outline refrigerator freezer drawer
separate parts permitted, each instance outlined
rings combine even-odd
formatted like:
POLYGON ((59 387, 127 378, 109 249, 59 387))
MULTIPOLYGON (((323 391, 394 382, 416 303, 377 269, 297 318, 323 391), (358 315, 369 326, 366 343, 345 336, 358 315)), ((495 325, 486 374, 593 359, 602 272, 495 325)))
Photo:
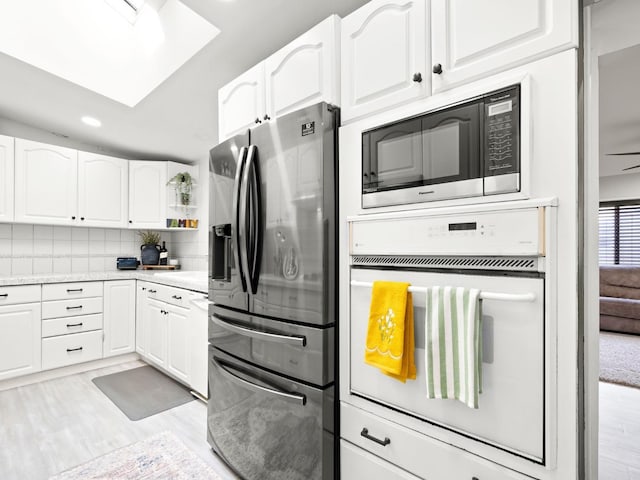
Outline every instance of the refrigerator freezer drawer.
POLYGON ((209 350, 209 381, 210 395, 208 403, 208 440, 214 450, 243 478, 250 480, 279 480, 283 478, 297 478, 313 480, 333 480, 334 458, 334 386, 322 390, 289 380, 238 360, 211 346, 209 350))
POLYGON ((334 326, 324 329, 289 323, 233 311, 214 304, 210 312, 209 323, 209 342, 217 348, 246 361, 277 372, 321 387, 332 383, 334 379, 334 326))

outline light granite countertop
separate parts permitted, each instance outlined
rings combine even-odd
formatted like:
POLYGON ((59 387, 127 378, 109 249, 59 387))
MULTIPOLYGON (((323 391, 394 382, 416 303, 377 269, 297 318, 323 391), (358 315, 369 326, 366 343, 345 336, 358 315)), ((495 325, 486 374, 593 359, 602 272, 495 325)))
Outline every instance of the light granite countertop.
POLYGON ((148 270, 118 270, 116 271, 59 274, 41 274, 0 277, 0 287, 5 286, 58 283, 115 280, 131 279, 142 280, 186 289, 204 293, 208 293, 207 271, 194 271, 156 272, 148 270))

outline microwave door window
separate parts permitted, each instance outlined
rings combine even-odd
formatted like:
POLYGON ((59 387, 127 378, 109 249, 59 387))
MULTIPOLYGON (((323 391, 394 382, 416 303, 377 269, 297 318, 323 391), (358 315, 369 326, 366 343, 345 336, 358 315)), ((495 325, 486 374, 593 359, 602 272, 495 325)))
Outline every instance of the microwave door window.
POLYGON ((375 132, 372 136, 372 158, 370 176, 372 184, 379 190, 399 188, 410 185, 421 185, 423 178, 423 167, 422 156, 421 123, 419 119, 415 119, 393 125, 375 132))

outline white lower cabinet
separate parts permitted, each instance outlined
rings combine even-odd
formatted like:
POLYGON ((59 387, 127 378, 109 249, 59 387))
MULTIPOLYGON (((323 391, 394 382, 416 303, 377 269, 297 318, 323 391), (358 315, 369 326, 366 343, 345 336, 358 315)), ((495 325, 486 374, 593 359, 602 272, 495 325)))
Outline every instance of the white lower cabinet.
POLYGON ((42 364, 43 370, 51 369, 84 362, 95 360, 102 358, 102 346, 103 334, 101 329, 87 332, 57 336, 42 339, 42 364))
POLYGON ((207 305, 206 294, 193 292, 183 289, 138 280, 136 307, 136 351, 147 361, 198 392, 203 396, 207 396, 207 305))
POLYGON ((104 288, 104 341, 103 356, 108 357, 135 351, 135 331, 136 289, 135 280, 105 281, 104 288))
POLYGON ((147 345, 146 357, 159 367, 166 367, 167 345, 167 320, 164 307, 162 303, 154 299, 149 299, 147 305, 147 310, 146 314, 147 318, 146 347, 147 345))
MULTIPOLYGON (((350 443, 367 451, 376 457, 360 456, 359 460, 361 464, 369 463, 368 468, 375 471, 378 460, 382 459, 420 478, 433 479, 464 479, 469 478, 500 480, 525 480, 531 478, 517 472, 415 431, 409 428, 385 419, 347 403, 341 402, 340 410, 341 422, 341 437, 350 443)), ((414 478, 410 476, 386 477, 374 476, 370 478, 414 478)), ((365 476, 343 476, 343 478, 369 478, 365 476)), ((343 457, 341 463, 345 461, 343 457)))
POLYGON ((0 287, 0 380, 41 371, 41 352, 40 347, 41 325, 40 285, 24 287, 0 287), (18 299, 23 298, 34 303, 14 304, 8 304, 14 297, 18 299))
POLYGON ((348 442, 340 440, 340 468, 341 478, 348 480, 361 478, 369 480, 419 480, 419 478, 387 462, 348 442))
POLYGON ((190 381, 190 338, 188 320, 188 310, 184 308, 169 305, 165 307, 166 315, 165 313, 167 328, 167 368, 174 376, 187 383, 190 381))

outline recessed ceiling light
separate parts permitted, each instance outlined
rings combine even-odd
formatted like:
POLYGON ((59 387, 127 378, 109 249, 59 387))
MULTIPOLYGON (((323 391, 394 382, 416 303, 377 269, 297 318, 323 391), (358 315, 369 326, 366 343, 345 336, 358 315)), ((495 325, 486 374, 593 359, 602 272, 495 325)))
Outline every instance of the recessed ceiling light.
POLYGON ((100 120, 90 116, 82 116, 81 121, 87 125, 94 127, 99 127, 103 124, 100 120))

